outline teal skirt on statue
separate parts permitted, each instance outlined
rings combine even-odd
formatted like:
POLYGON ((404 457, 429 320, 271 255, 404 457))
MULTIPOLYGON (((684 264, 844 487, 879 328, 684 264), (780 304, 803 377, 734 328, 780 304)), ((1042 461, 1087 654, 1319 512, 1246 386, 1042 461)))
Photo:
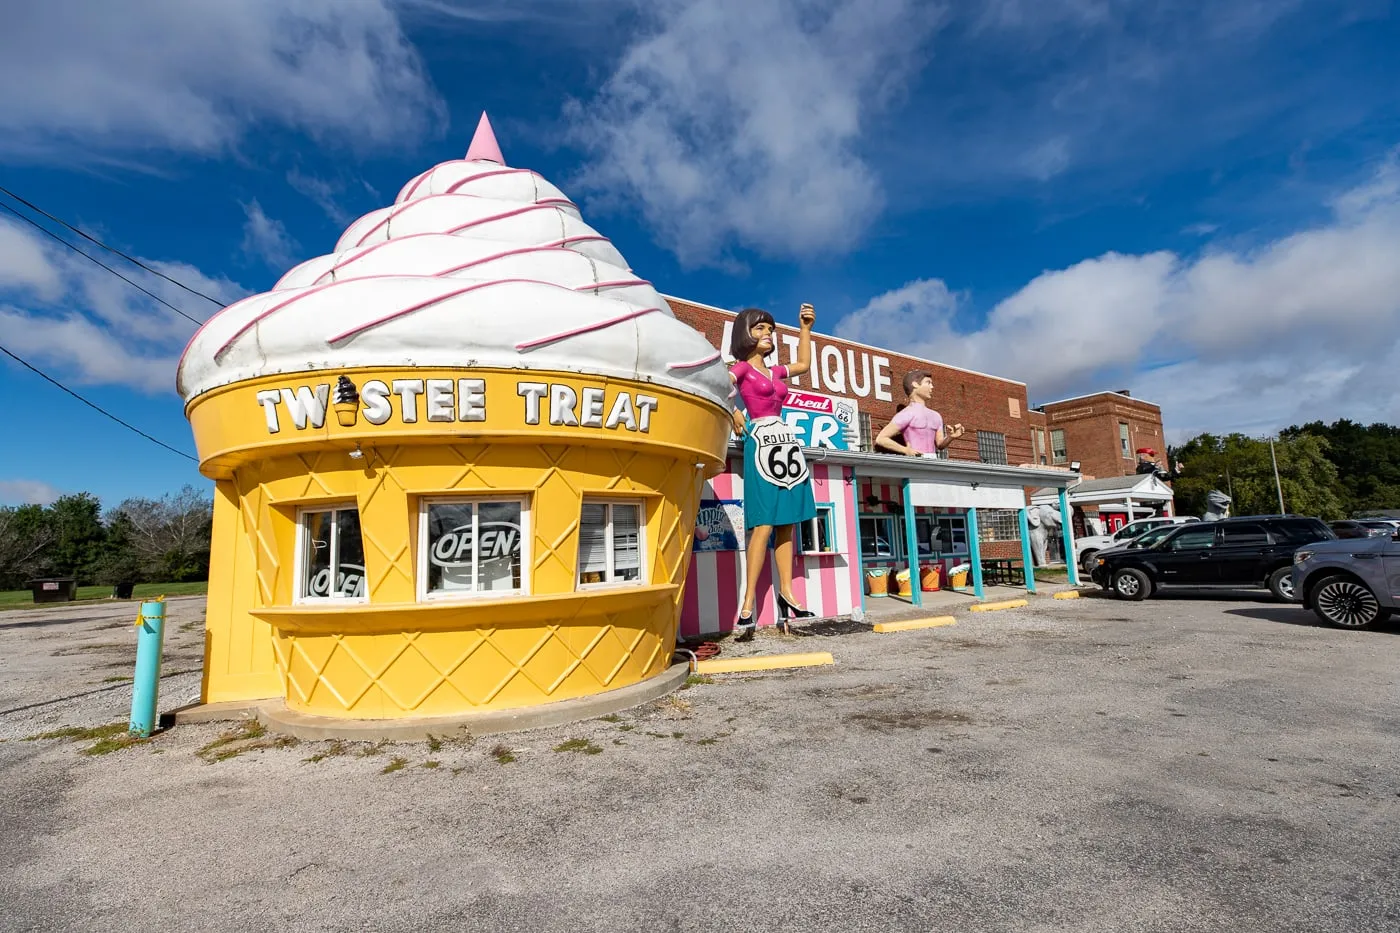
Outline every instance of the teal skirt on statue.
POLYGON ((746 427, 744 445, 744 512, 746 527, 791 525, 810 520, 817 515, 809 468, 801 449, 779 417, 757 419, 746 427), (763 444, 754 438, 756 432, 763 436, 763 444), (794 483, 795 476, 803 477, 794 483))

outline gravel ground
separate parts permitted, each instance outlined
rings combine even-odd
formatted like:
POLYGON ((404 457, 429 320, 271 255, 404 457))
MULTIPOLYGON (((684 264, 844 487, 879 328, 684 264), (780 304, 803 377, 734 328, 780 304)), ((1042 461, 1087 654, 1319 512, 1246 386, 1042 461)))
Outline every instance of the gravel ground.
MULTIPOLYGON (((882 636, 852 626, 804 636, 759 635, 759 650, 831 650, 835 667, 716 678, 617 717, 561 728, 440 745, 285 744, 229 724, 188 725, 105 755, 83 755, 94 741, 23 740, 54 727, 125 721, 130 689, 104 679, 130 673, 135 648, 128 606, 0 614, 0 930, 337 930, 1069 930, 1392 931, 1400 928, 1400 628, 1353 634, 1314 627, 1301 610, 1239 595, 1127 602, 1037 599, 1029 609, 960 616, 955 627, 882 636)), ((202 600, 172 601, 167 672, 198 667, 202 600)), ((198 693, 197 672, 163 680, 165 710, 198 693)))

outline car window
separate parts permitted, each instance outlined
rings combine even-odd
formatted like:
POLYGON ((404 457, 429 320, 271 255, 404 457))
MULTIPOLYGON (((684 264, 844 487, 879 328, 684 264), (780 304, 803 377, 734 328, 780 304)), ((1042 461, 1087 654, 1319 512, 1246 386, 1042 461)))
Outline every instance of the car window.
POLYGON ((1169 525, 1150 529, 1129 543, 1128 547, 1133 549, 1151 547, 1159 543, 1172 534, 1177 530, 1176 526, 1169 525))
POLYGON ((1167 544, 1168 549, 1174 551, 1200 550, 1214 547, 1216 532, 1215 527, 1199 528, 1192 528, 1188 529, 1171 538, 1167 544))
POLYGON ((1221 546, 1257 546, 1270 544, 1269 537, 1262 525, 1245 523, 1247 524, 1230 524, 1221 526, 1221 546))
POLYGON ((1332 539, 1336 536, 1320 519, 1289 519, 1270 522, 1270 529, 1275 539, 1282 543, 1297 545, 1311 543, 1316 541, 1332 539))

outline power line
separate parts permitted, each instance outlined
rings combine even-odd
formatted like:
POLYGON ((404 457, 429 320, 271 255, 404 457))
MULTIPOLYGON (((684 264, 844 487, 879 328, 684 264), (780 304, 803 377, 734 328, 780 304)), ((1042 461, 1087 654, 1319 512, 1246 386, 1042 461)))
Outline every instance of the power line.
POLYGON ((195 324, 200 326, 202 322, 161 298, 121 273, 39 224, 31 218, 27 217, 1 201, 0 207, 34 227, 43 233, 116 276, 154 300, 195 324))
POLYGON ((106 244, 73 225, 45 211, 41 208, 0 185, 0 191, 21 204, 74 232, 98 246, 120 257, 150 273, 163 279, 190 293, 209 301, 224 308, 226 304, 218 300, 186 285, 181 282, 106 244))
POLYGON ((69 395, 108 418, 148 440, 169 451, 198 464, 198 459, 157 439, 109 412, 70 389, 6 348, 0 344, 0 351, 23 366, 69 395))

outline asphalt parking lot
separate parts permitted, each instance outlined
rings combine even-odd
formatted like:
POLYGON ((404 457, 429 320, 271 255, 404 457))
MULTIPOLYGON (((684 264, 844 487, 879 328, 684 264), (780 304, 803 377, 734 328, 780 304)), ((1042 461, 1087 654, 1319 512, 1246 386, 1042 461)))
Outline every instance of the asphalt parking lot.
MULTIPOLYGON (((716 678, 612 719, 466 742, 383 745, 278 741, 223 724, 183 725, 142 744, 88 756, 99 739, 29 739, 39 733, 125 721, 134 648, 130 606, 0 613, 0 929, 9 930, 749 930, 1396 931, 1400 921, 1400 627, 1348 633, 1313 626, 1310 614, 1248 593, 1122 603, 1106 599, 1037 600, 1027 609, 958 617, 956 626, 890 635, 845 629, 756 640, 760 649, 832 651, 835 667, 716 678)), ((201 600, 172 601, 163 709, 198 695, 201 600)))

